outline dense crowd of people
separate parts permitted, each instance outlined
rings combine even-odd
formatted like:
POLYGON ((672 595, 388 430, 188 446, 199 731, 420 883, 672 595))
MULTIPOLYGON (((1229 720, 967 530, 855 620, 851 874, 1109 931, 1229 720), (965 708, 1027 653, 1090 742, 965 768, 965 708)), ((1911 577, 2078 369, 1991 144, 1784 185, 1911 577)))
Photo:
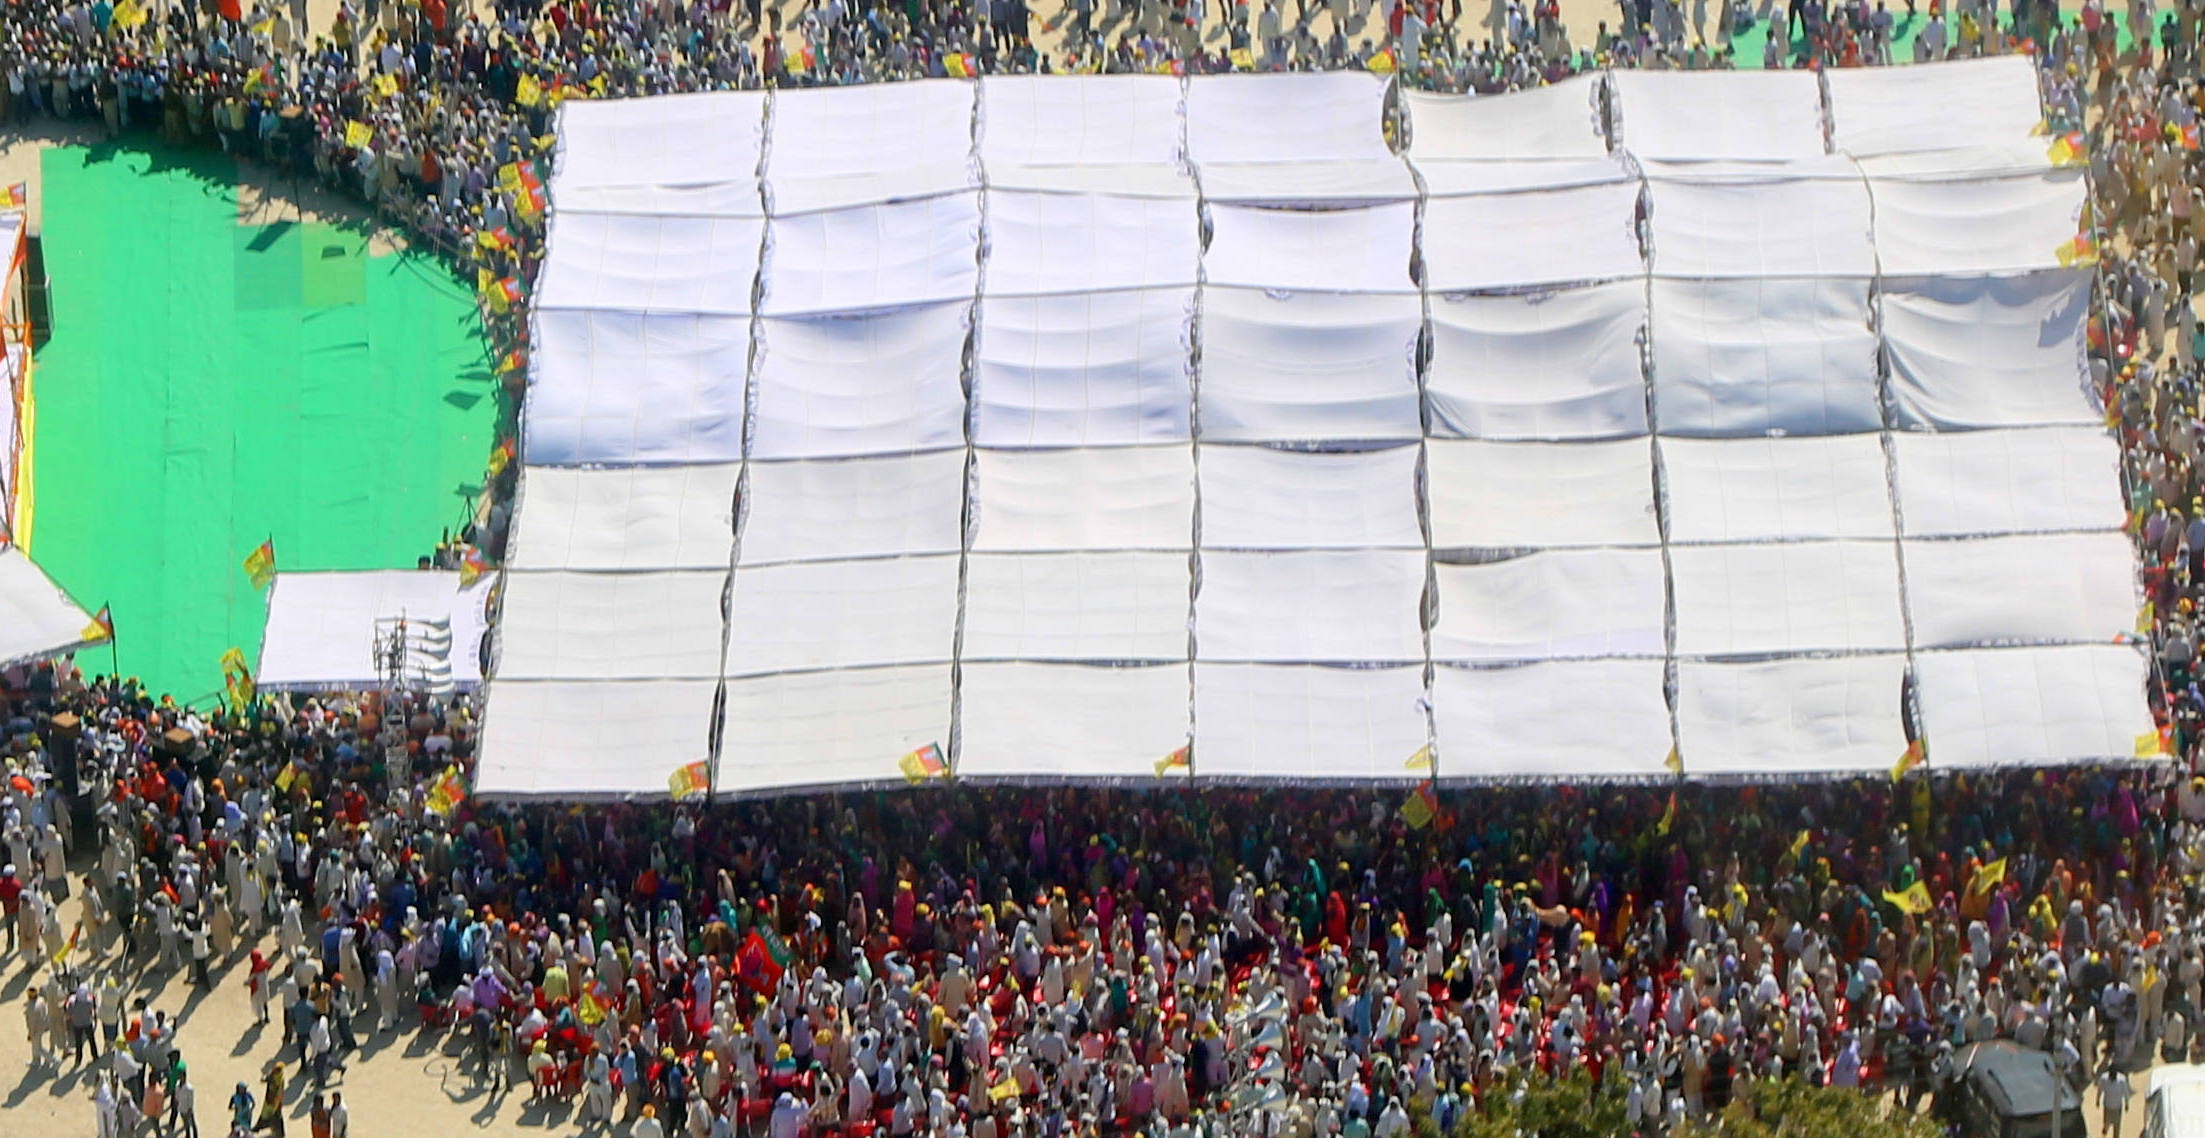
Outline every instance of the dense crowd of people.
MULTIPOLYGON (((2197 48, 2203 5, 2060 17, 2053 4, 1876 5, 1798 0, 1761 61, 1776 66, 1891 63, 1904 27, 1912 59, 2034 49, 2052 129, 2088 133, 2102 300, 2091 321, 2091 377, 2122 440, 2176 762, 2124 771, 2025 771, 1765 787, 1519 787, 1440 795, 1437 818, 1402 812, 1399 792, 929 788, 731 806, 476 807, 445 774, 470 762, 475 729, 465 700, 276 697, 234 713, 205 713, 57 661, 0 673, 0 907, 9 967, 40 966, 22 1009, 35 1063, 95 1067, 101 1138, 206 1115, 232 1133, 283 1132, 285 1104, 306 1094, 316 1135, 345 1136, 347 1106, 324 1087, 372 1033, 451 1032, 486 1083, 513 1078, 641 1138, 1249 1133, 1396 1138, 1427 1118, 1443 1129, 1525 1081, 1584 1073, 1646 1134, 1718 1113, 1746 1080, 1784 1077, 1890 1093, 1895 1111, 1943 1110, 1956 1048, 1995 1037, 2048 1051, 2076 1083, 2160 1059, 2205 1058, 2205 781, 2189 780, 2205 727, 2198 658, 2205 631, 2205 490, 2198 467, 2205 340, 2192 301, 2205 215, 2197 48), (132 995, 145 968, 244 986, 285 1047, 258 1085, 196 1088, 168 1010, 132 995)), ((1626 0, 1612 32, 1575 48, 1552 3, 1235 4, 1214 41, 1204 0, 1065 5, 1062 47, 1042 53, 1023 3, 808 3, 800 13, 674 0, 516 0, 486 14, 384 0, 312 30, 303 8, 27 0, 0 8, 1 119, 47 114, 215 146, 353 191, 475 274, 526 281, 540 253, 542 202, 516 171, 542 158, 557 99, 779 84, 863 82, 980 71, 1391 67, 1419 86, 1497 92, 1601 65, 1726 66, 1737 6, 1626 0)), ((490 306, 499 359, 525 337, 520 305, 490 306)))
MULTIPOLYGON (((194 1094, 168 1012, 129 995, 141 968, 248 986, 253 1009, 283 1033, 282 1061, 230 1096, 236 1132, 281 1128, 287 1094, 319 1094, 364 1037, 393 1030, 451 1031, 477 1078, 578 1100, 578 1119, 661 1136, 1166 1134, 1403 1135, 1422 1116, 1446 1126, 1523 1081, 1586 1073, 1647 1134, 1720 1111, 1742 1081, 1786 1076, 1892 1094, 1894 1110, 1937 1110, 1957 1046, 1997 1037, 2048 1050, 2075 1079, 2205 1052, 2205 902, 2198 875, 2205 788, 2159 767, 1686 790, 1540 786, 1441 796, 1442 815, 1420 825, 1389 793, 1237 789, 1192 792, 935 788, 715 806, 474 807, 440 775, 471 755, 474 729, 464 702, 264 698, 251 713, 205 715, 59 663, 12 668, 0 684, 7 775, 0 891, 10 962, 43 965, 23 1006, 37 1062, 99 1066, 102 1135, 123 1134, 194 1094)), ((342 1102, 317 1098, 317 1124, 342 1102)))

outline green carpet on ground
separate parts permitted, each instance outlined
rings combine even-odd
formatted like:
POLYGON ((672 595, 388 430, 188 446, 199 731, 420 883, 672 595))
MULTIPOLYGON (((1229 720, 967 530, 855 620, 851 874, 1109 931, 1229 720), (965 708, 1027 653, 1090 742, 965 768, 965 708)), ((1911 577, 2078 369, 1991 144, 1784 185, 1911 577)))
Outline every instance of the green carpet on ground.
MULTIPOLYGON (((54 336, 36 358, 35 510, 29 547, 40 563, 87 609, 112 605, 120 669, 184 700, 219 690, 219 655, 234 644, 256 661, 266 606, 239 566, 258 542, 273 537, 281 570, 407 568, 468 516, 495 430, 495 389, 470 293, 432 259, 414 254, 370 256, 363 234, 320 224, 241 225, 233 163, 215 154, 67 147, 43 154, 45 266, 52 283, 54 336)), ((106 651, 84 660, 88 670, 108 670, 106 651)))

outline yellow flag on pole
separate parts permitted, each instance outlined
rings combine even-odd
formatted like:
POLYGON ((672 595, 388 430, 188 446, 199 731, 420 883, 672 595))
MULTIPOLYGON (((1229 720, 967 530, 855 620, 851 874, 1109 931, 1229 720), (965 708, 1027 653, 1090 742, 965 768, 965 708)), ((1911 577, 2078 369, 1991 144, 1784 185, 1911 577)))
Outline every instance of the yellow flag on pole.
POLYGON ((1885 891, 1882 898, 1904 912, 1916 915, 1929 912, 1934 906, 1926 885, 1918 880, 1903 891, 1885 891))

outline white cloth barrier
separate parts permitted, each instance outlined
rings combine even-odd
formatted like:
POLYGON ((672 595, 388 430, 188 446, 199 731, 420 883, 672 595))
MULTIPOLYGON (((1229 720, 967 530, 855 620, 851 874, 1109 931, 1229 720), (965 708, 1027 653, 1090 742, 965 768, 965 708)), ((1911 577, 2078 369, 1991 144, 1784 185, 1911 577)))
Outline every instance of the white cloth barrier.
POLYGON ((549 253, 539 276, 535 309, 605 309, 661 313, 690 313, 749 315, 765 221, 748 218, 665 217, 561 210, 550 220, 549 253))
POLYGON ((1785 177, 1660 178, 1649 181, 1654 274, 1671 277, 1871 277, 1876 271, 1876 248, 1872 242, 1870 193, 1855 167, 1841 158, 1782 166, 1785 177))
POLYGON ((956 627, 959 559, 955 554, 839 561, 817 561, 737 568, 734 577, 725 672, 732 677, 815 670, 951 661, 956 627))
POLYGON ((674 466, 595 469, 534 465, 523 469, 513 531, 507 542, 506 565, 515 569, 628 570, 725 568, 734 537, 733 513, 739 466, 735 464, 699 464, 674 466))
POLYGON ((1670 550, 1676 608, 1675 650, 1679 656, 1729 656, 1819 652, 1851 652, 1905 649, 1897 552, 1890 542, 1820 541, 1773 544, 1679 546, 1670 550))
POLYGON ((2119 482, 2120 444, 2097 427, 2063 427, 2042 429, 1965 431, 1952 433, 1898 432, 1894 434, 1896 484, 1906 532, 1911 536, 1941 536, 2119 528, 2126 520, 2119 482))
MULTIPOLYGON (((457 571, 373 570, 348 572, 280 572, 268 595, 268 610, 255 677, 258 687, 269 690, 367 690, 381 687, 388 677, 379 656, 379 641, 398 630, 385 622, 405 620, 407 644, 426 647, 431 640, 449 644, 443 655, 452 683, 469 688, 481 682, 481 646, 487 622, 484 604, 493 582, 486 578, 462 588, 457 571)), ((419 681, 432 661, 414 660, 408 664, 408 676, 419 681)))
POLYGON ((2139 693, 2149 678, 2149 665, 2142 651, 2128 646, 2101 645, 2035 648, 1993 648, 1918 654, 1919 698, 1932 769, 2072 763, 2097 760, 2125 760, 2158 751, 2155 725, 2139 693))
POLYGON ((1196 663, 1194 669, 1196 778, 1263 781, 1395 781, 1423 777, 1424 768, 1406 765, 1430 742, 1425 689, 1420 667, 1345 668, 1312 665, 1196 663))
POLYGON ((1642 277, 1645 268, 1634 223, 1641 186, 1633 179, 1563 187, 1432 198, 1426 202, 1422 233, 1427 282, 1434 295, 1462 291, 1505 289, 1642 277))
POLYGON ((2011 643, 2107 644, 2133 629, 2138 605, 2133 551, 2125 535, 2112 531, 2098 533, 2026 535, 1950 540, 1909 540, 1904 546, 1910 607, 1917 648, 1960 648, 2011 643))
POLYGON ((962 657, 968 664, 974 660, 1183 662, 1187 659, 1192 569, 1188 554, 1152 552, 1083 552, 1056 554, 973 554, 969 562, 962 657))
POLYGON ((959 551, 966 463, 962 449, 869 458, 777 462, 755 461, 748 466, 749 504, 739 555, 741 565, 952 552, 959 551))
POLYGON ((1646 433, 1645 382, 1638 344, 1645 328, 1646 306, 1644 282, 1633 280, 1540 293, 1434 295, 1430 305, 1432 356, 1425 378, 1432 436, 1498 439, 1584 439, 1638 435, 1646 433))
POLYGON ((722 794, 739 795, 809 788, 822 789, 866 783, 903 785, 899 759, 917 748, 934 744, 946 757, 951 740, 952 668, 941 664, 798 673, 729 680, 725 686, 724 731, 714 790, 722 794))
POLYGON ((753 459, 836 458, 918 451, 963 444, 966 401, 960 376, 972 311, 969 301, 852 315, 760 320, 754 369, 755 398, 750 455, 753 459))
POLYGON ((974 552, 1101 550, 1185 550, 1191 548, 1196 495, 1193 447, 1182 444, 1115 448, 1084 448, 1020 451, 977 449, 972 504, 974 552))
POLYGON ((1660 660, 1605 659, 1544 662, 1508 667, 1471 669, 1445 666, 1435 669, 1432 698, 1439 781, 1484 778, 1551 779, 1559 769, 1580 777, 1665 778, 1670 735, 1668 708, 1663 695, 1664 667, 1660 660))
POLYGON ((1279 553, 1210 551, 1201 554, 1201 577, 1194 607, 1196 659, 1225 662, 1404 663, 1424 660, 1419 608, 1427 579, 1422 552, 1386 550, 1329 550, 1279 553))
POLYGON ((745 375, 750 343, 749 318, 584 310, 539 312, 534 317, 532 374, 524 426, 524 454, 530 462, 546 465, 696 463, 732 462, 741 459, 745 375))
POLYGON ((1201 452, 1199 479, 1203 547, 1217 549, 1284 550, 1383 547, 1422 549, 1423 539, 1417 505, 1418 448, 1410 444, 1380 450, 1325 453, 1278 450, 1260 446, 1210 445, 1201 452))
POLYGON ((1191 731, 1190 671, 1186 664, 1111 667, 1080 664, 1009 662, 966 662, 960 673, 961 730, 957 774, 960 780, 1126 779, 1150 782, 1167 777, 1185 778, 1184 772, 1157 772, 1157 764, 1189 742, 1191 731))
POLYGON ((1199 401, 1202 438, 1215 441, 1284 442, 1413 440, 1422 434, 1415 371, 1415 355, 1423 306, 1414 294, 1380 295, 1322 292, 1290 292, 1214 287, 1204 291, 1201 318, 1203 342, 1199 401))
POLYGON ((1870 184, 1875 203, 1875 235, 1883 273, 1889 277, 2027 272, 2058 268, 2057 249, 2076 235, 2087 191, 2079 169, 2062 168, 2035 173, 1948 179, 1873 178, 1870 184))
POLYGON ((1545 550, 1489 562, 1435 565, 1439 615, 1431 634, 1433 660, 1451 663, 1664 656, 1665 582, 1660 551, 1652 549, 1597 549, 1593 550, 1545 550))
POLYGON ((556 171, 548 189, 562 210, 600 210, 626 213, 756 217, 764 214, 756 183, 763 150, 766 93, 759 91, 680 95, 644 100, 565 100, 557 117, 556 171))
POLYGON ((710 679, 719 675, 724 625, 722 614, 728 575, 724 568, 717 571, 674 571, 639 573, 516 571, 507 574, 500 603, 496 673, 500 678, 524 680, 600 680, 710 679))
POLYGON ((1760 780, 1797 775, 1882 773, 1890 769, 1908 746, 1900 710, 1907 662, 1901 653, 1836 658, 1792 658, 1750 663, 1679 662, 1677 714, 1680 752, 1692 774, 1760 780))
POLYGON ((1432 541, 1435 548, 1497 548, 1658 545, 1660 536, 1654 504, 1652 454, 1648 441, 1642 438, 1607 442, 1548 444, 1435 439, 1426 445, 1432 541))
POLYGON ((1116 446, 1190 439, 1191 331, 1196 292, 1183 288, 986 299, 981 303, 975 361, 974 440, 978 445, 1012 447, 1101 445, 1116 446))
POLYGON ((1830 434, 1876 430, 1883 424, 1877 394, 1877 349, 1866 279, 1789 279, 1682 281, 1654 281, 1651 324, 1655 377, 1655 423, 1662 434, 1721 437, 1768 434, 1830 434))
MULTIPOLYGON (((1439 733, 1441 778, 1660 777, 1673 711, 1688 777, 1887 769, 1903 744, 1898 695, 1909 657, 1991 642, 2097 645, 2126 605, 2117 456, 2086 388, 2081 343, 2088 273, 2050 268, 2074 228, 2081 172, 2050 168, 2025 66, 1993 62, 1826 78, 1806 73, 1608 73, 1504 97, 1401 95, 1405 150, 1382 130, 1390 84, 1373 75, 1007 77, 569 108, 536 313, 524 488, 508 564, 522 587, 506 676, 711 678, 727 710, 715 785, 725 795, 901 781, 897 758, 930 742, 973 778, 1158 778, 1153 765, 1194 734, 1193 779, 1414 779, 1403 762, 1439 733), (685 616, 623 617, 636 580, 695 576, 685 616), (555 619, 545 582, 575 573, 577 594, 577 613, 555 619), (1615 711, 1587 717, 1538 683, 1571 684, 1615 711), (1999 584, 2063 550, 2054 572, 1999 584)), ((704 724, 651 726, 650 776, 622 793, 651 793, 704 724)), ((538 784, 487 761, 485 792, 538 784)))
POLYGON ((475 776, 476 789, 503 796, 563 798, 660 798, 668 793, 670 775, 685 765, 711 759, 712 714, 716 687, 715 680, 583 681, 538 681, 501 678, 487 685, 481 753, 475 776))
POLYGON ((951 80, 807 88, 800 98, 779 92, 773 101, 765 179, 775 216, 872 203, 920 198, 973 188, 979 184, 973 156, 974 84, 951 80))
POLYGON ((1410 125, 1407 155, 1420 167, 1434 160, 1552 159, 1598 157, 1608 150, 1602 131, 1600 101, 1604 76, 1586 75, 1500 97, 1441 94, 1403 88, 1400 93, 1410 125))
POLYGON ((1618 145, 1644 158, 1690 161, 1724 160, 1781 161, 1809 158, 1825 154, 1819 77, 1815 72, 1655 71, 1633 69, 1608 73, 1619 128, 1618 145))
POLYGON ((45 575, 20 549, 0 543, 0 664, 59 654, 85 643, 90 616, 45 575))
POLYGON ((1977 145, 1988 139, 2028 136, 2039 127, 2041 116, 2035 59, 2027 54, 2014 54, 1921 67, 1827 69, 1821 73, 1829 99, 1832 140, 1837 150, 1860 155, 1955 149, 1977 145))
POLYGON ((1921 278, 1888 282, 1882 301, 1883 328, 1891 362, 1891 388, 1900 425, 1944 430, 2047 425, 2098 425, 2103 420, 2087 390, 2084 344, 2091 280, 2089 271, 2075 268, 2014 276, 1921 278))
POLYGON ((1891 538, 1896 533, 1884 453, 1879 434, 1813 437, 1718 439, 1667 438, 1660 444, 1668 490, 1669 539, 1679 543, 1777 541, 1810 538, 1891 538))

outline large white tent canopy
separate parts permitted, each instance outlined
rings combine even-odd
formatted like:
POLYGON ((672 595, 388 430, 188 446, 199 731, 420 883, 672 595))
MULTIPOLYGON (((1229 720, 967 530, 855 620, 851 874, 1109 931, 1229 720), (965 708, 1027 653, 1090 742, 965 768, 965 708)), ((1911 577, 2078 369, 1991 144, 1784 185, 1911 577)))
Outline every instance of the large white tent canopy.
MULTIPOLYGON (((470 689, 481 681, 481 649, 487 624, 485 607, 494 582, 486 578, 462 587, 458 572, 409 570, 281 572, 270 590, 267 619, 255 678, 260 687, 276 691, 357 690, 380 687, 396 674, 409 683, 470 689)), ((612 671, 601 666, 593 675, 612 671)))
POLYGON ((22 550, 0 540, 0 665, 58 655, 102 639, 91 626, 91 617, 62 591, 22 550))
POLYGON ((1836 73, 1611 73, 1489 99, 1399 92, 1374 75, 1012 77, 565 105, 525 424, 523 488, 502 605, 478 789, 492 795, 615 796, 658 793, 676 767, 704 760, 719 796, 897 783, 904 754, 934 744, 960 779, 1389 782, 1396 779, 1662 778, 1673 747, 1687 777, 1758 778, 1884 771, 1920 736, 1932 767, 2127 760, 2145 730, 2147 658, 2120 640, 2136 608, 2114 443, 2099 431, 2081 350, 2089 271, 2058 264, 2085 195, 2081 174, 2046 161, 2025 59, 1836 73))

